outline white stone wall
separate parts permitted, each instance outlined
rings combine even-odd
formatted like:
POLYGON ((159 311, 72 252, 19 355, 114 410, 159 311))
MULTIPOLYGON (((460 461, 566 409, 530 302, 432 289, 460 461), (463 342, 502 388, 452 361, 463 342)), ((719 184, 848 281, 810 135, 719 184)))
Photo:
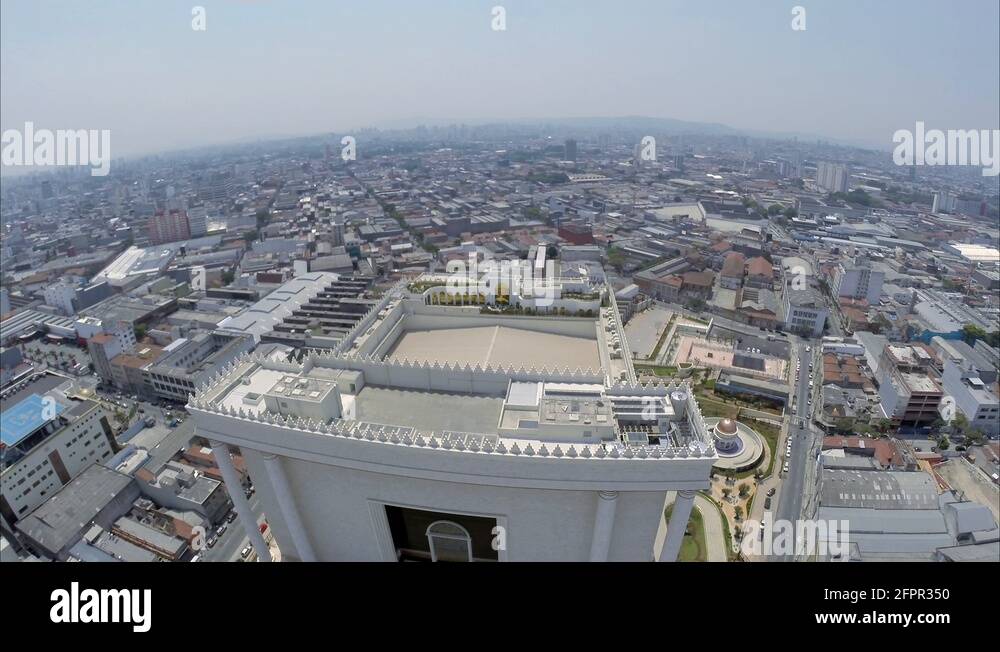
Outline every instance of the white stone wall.
MULTIPOLYGON (((285 458, 281 460, 298 509, 318 561, 390 561, 387 534, 379 520, 384 511, 382 504, 493 517, 505 528, 507 549, 501 559, 508 561, 588 561, 598 499, 597 491, 556 491, 438 482, 328 466, 317 463, 285 458)), ((610 561, 653 561, 655 538, 663 517, 665 491, 620 492, 609 556, 610 561)), ((260 455, 251 449, 243 451, 275 537, 284 553, 294 548, 275 500, 260 455)))

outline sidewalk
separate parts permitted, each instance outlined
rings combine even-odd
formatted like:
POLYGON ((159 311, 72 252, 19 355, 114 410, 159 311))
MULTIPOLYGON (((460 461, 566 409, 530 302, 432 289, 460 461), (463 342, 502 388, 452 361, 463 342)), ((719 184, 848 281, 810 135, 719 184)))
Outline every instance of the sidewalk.
POLYGON ((700 493, 695 496, 695 506, 701 514, 704 527, 708 562, 726 562, 728 558, 725 548, 726 544, 722 526, 722 516, 716 506, 706 497, 700 493))

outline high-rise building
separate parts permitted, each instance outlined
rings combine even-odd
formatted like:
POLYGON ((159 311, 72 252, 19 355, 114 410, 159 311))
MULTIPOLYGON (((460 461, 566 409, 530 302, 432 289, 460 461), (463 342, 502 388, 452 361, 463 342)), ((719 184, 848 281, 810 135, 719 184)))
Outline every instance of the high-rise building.
POLYGON ((818 163, 817 170, 816 182, 820 187, 829 192, 847 192, 850 178, 850 173, 847 165, 822 161, 818 163))
POLYGON ((866 258, 860 256, 852 262, 841 263, 835 268, 833 278, 833 290, 836 296, 868 301, 868 305, 878 305, 880 300, 882 287, 885 275, 884 271, 877 271, 872 269, 870 261, 866 258))
POLYGON ((149 238, 153 245, 190 239, 192 237, 189 220, 186 211, 171 210, 169 211, 159 211, 153 216, 149 218, 148 225, 149 238))
POLYGON ((135 349, 136 341, 133 328, 126 322, 120 322, 109 324, 102 322, 101 327, 102 331, 87 340, 88 351, 96 373, 106 382, 113 382, 114 376, 111 364, 111 360, 124 353, 129 353, 135 349))
POLYGON ((939 417, 938 409, 943 393, 933 365, 933 355, 921 345, 902 345, 887 343, 882 352, 877 373, 879 384, 880 403, 883 414, 897 426, 916 427, 929 425, 939 417))
POLYGON ((565 160, 572 161, 576 162, 577 158, 577 141, 573 139, 567 139, 565 142, 565 160))
POLYGON ((952 212, 956 209, 957 197, 949 192, 943 191, 933 192, 933 197, 932 212, 937 213, 941 212, 948 213, 952 212))

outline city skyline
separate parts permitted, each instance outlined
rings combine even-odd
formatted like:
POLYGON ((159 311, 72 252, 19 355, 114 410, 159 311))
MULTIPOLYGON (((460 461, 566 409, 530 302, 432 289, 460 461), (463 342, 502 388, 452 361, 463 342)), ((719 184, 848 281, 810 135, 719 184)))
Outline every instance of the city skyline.
POLYGON ((1000 62, 997 3, 968 1, 943 12, 932 2, 879 3, 876 7, 826 3, 804 4, 805 30, 793 30, 793 7, 782 3, 711 5, 635 2, 624 11, 590 2, 584 11, 569 12, 565 3, 504 2, 506 30, 491 30, 492 3, 437 3, 420 9, 389 1, 339 7, 318 3, 294 7, 268 2, 205 2, 205 31, 192 30, 192 4, 177 2, 149 4, 111 3, 90 7, 59 3, 4 3, 2 7, 2 129, 20 129, 26 121, 49 129, 111 129, 114 157, 131 157, 202 146, 349 131, 370 127, 386 129, 448 123, 533 122, 564 118, 644 116, 723 125, 750 136, 799 134, 845 144, 891 150, 893 132, 921 121, 938 128, 996 129, 1000 62), (939 36, 962 33, 960 49, 939 36), (28 29, 46 23, 44 35, 28 29), (909 35, 904 47, 895 35, 909 35), (850 32, 850 48, 841 47, 850 32))

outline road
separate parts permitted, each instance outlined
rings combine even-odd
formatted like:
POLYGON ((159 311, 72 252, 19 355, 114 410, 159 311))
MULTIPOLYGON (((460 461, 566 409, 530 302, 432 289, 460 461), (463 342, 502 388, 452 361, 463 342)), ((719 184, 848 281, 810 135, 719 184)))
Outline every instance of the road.
MULTIPOLYGON (((214 546, 205 550, 202 554, 203 561, 214 562, 233 562, 241 559, 240 552, 245 546, 249 545, 249 541, 238 518, 227 526, 225 533, 220 537, 214 546)), ((249 500, 250 508, 259 522, 263 511, 256 493, 249 500)))
MULTIPOLYGON (((815 342, 794 338, 793 349, 795 356, 802 364, 798 379, 795 383, 795 393, 788 438, 792 443, 791 458, 784 458, 784 450, 778 450, 782 460, 776 460, 775 465, 784 464, 784 460, 788 459, 789 471, 782 482, 775 519, 796 522, 802 515, 803 499, 806 494, 806 473, 808 465, 816 463, 813 458, 815 446, 822 435, 812 427, 812 407, 808 402, 813 389, 808 386, 812 375, 809 370, 809 362, 818 359, 815 342), (805 352, 807 347, 811 348, 811 352, 805 352)), ((776 559, 791 561, 792 557, 776 557, 776 559)), ((821 374, 821 365, 812 373, 821 374)))

